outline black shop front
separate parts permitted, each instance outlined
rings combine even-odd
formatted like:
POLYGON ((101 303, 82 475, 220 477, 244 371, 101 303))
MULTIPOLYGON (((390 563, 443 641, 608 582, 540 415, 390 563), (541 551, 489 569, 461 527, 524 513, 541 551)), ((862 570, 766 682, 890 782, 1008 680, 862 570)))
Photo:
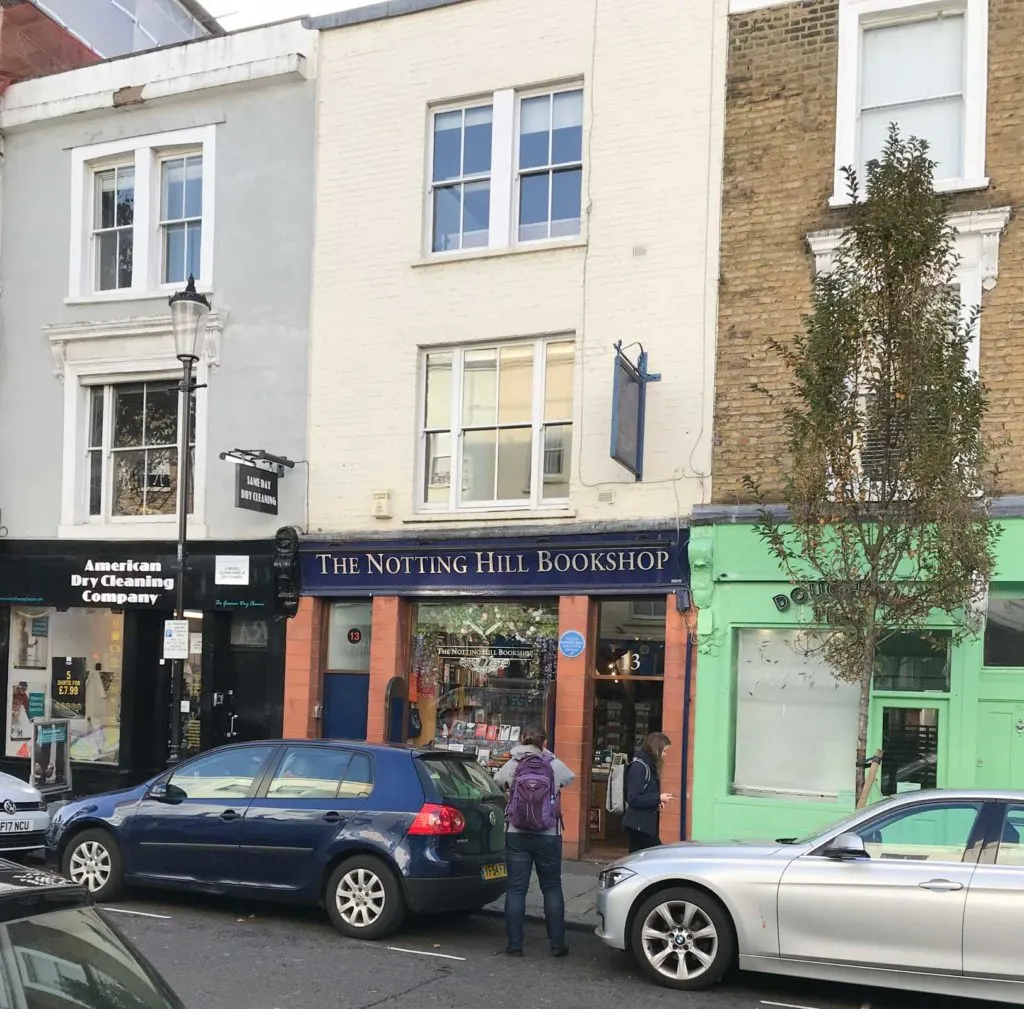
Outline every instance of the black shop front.
POLYGON ((173 544, 146 542, 0 542, 0 674, 3 680, 3 746, 0 769, 27 779, 33 720, 69 718, 72 791, 80 795, 133 784, 159 771, 166 763, 172 714, 181 720, 185 756, 227 742, 281 736, 286 620, 274 613, 274 544, 270 540, 193 544, 186 563, 185 600, 189 642, 180 711, 171 711, 171 662, 163 659, 164 621, 173 617, 178 571, 173 544))

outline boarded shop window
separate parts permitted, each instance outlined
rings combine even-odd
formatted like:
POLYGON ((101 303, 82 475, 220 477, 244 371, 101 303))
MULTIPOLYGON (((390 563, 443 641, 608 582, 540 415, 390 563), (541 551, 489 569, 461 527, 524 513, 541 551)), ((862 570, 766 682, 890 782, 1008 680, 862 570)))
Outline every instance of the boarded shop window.
POLYGON ((810 634, 794 629, 743 629, 738 631, 735 703, 735 741, 732 791, 739 794, 832 797, 853 789, 859 686, 836 680, 810 634))

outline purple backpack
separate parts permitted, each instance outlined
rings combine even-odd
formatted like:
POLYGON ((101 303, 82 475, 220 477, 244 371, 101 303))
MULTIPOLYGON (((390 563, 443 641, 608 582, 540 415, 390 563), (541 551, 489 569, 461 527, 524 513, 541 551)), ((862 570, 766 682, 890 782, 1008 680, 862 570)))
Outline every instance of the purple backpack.
POLYGON ((553 770, 553 754, 528 754, 518 759, 514 774, 506 813, 509 824, 519 831, 545 831, 556 827, 560 819, 560 803, 553 770))

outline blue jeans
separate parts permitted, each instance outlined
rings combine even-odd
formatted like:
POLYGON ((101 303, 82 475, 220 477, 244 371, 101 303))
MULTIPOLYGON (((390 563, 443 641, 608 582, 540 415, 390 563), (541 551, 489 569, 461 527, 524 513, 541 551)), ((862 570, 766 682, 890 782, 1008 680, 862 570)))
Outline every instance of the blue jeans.
POLYGON ((562 855, 562 839, 559 835, 507 832, 505 842, 505 857, 508 874, 508 884, 505 901, 505 917, 509 949, 523 949, 526 899, 534 866, 543 896, 546 929, 551 950, 559 950, 565 945, 565 927, 564 900, 561 881, 562 855))

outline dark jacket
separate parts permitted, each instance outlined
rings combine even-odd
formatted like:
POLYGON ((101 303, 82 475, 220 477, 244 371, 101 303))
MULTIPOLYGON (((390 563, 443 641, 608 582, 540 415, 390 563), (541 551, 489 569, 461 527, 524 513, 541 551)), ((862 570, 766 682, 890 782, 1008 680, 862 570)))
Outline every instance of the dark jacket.
POLYGON ((627 767, 625 786, 627 809, 623 817, 623 827, 657 837, 659 833, 661 787, 657 768, 646 753, 641 750, 627 767))

